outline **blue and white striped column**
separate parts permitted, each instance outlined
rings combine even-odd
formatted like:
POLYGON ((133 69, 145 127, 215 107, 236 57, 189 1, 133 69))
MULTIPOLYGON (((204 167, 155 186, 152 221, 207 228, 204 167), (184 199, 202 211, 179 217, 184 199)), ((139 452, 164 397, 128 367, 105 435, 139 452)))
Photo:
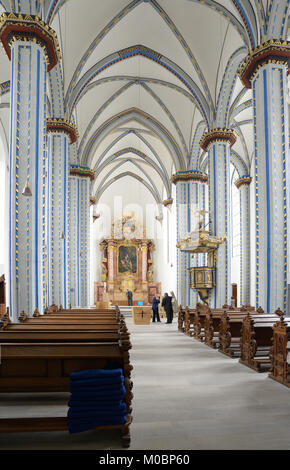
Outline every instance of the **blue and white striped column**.
POLYGON ((252 180, 250 176, 246 175, 235 181, 235 186, 239 189, 240 193, 240 264, 240 305, 250 305, 251 291, 251 283, 250 248, 250 195, 249 186, 252 180))
POLYGON ((70 193, 71 197, 70 214, 70 296, 72 307, 81 307, 85 308, 90 306, 90 214, 90 202, 91 180, 94 179, 95 173, 88 168, 82 167, 75 165, 70 165, 70 193))
POLYGON ((10 213, 9 232, 9 262, 10 280, 9 305, 12 318, 17 319, 22 309, 30 315, 37 308, 41 313, 46 306, 45 265, 45 193, 46 177, 45 172, 46 150, 46 114, 47 110, 46 93, 46 72, 60 60, 56 50, 58 47, 55 33, 37 19, 30 18, 19 18, 15 14, 11 19, 8 14, 3 14, 0 19, 0 38, 11 61, 11 95, 10 118, 10 190, 9 209, 10 213), (48 43, 55 48, 55 54, 49 56, 47 52, 48 43), (39 38, 45 33, 47 37, 47 43, 39 38), (25 186, 31 190, 26 191, 27 196, 22 194, 25 186), (27 31, 28 25, 30 29, 29 35, 27 31))
MULTIPOLYGON (((198 229, 196 225, 196 216, 194 212, 201 209, 202 195, 202 182, 207 182, 207 176, 201 172, 195 171, 177 172, 172 178, 172 182, 176 185, 176 206, 177 228, 177 242, 182 239, 188 237, 191 232, 198 229)), ((177 249, 177 299, 179 304, 186 306, 195 307, 199 299, 198 293, 190 288, 190 279, 189 268, 197 265, 197 259, 193 259, 192 255, 183 252, 177 249)))
POLYGON ((230 129, 214 129, 202 135, 201 144, 202 149, 208 152, 208 174, 209 196, 209 206, 210 234, 222 238, 226 237, 226 241, 218 247, 217 260, 215 272, 215 287, 210 291, 209 300, 209 305, 213 308, 220 308, 225 304, 230 305, 231 295, 231 202, 230 179, 230 149, 236 139, 235 133, 230 129))
POLYGON ((290 53, 290 42, 283 43, 273 40, 260 46, 249 54, 240 71, 240 78, 247 87, 253 89, 254 129, 255 161, 255 172, 253 184, 255 188, 256 250, 256 278, 255 282, 256 306, 261 306, 266 312, 274 312, 278 307, 285 311, 286 307, 287 279, 287 226, 289 222, 286 213, 290 210, 288 189, 289 185, 289 141, 287 87, 287 70, 290 53))
POLYGON ((53 118, 47 120, 48 143, 47 200, 47 277, 48 305, 54 304, 68 309, 70 302, 70 293, 69 258, 70 252, 69 248, 70 234, 69 226, 70 208, 71 196, 70 198, 69 175, 69 145, 77 140, 77 131, 74 125, 62 119, 57 119, 53 118))

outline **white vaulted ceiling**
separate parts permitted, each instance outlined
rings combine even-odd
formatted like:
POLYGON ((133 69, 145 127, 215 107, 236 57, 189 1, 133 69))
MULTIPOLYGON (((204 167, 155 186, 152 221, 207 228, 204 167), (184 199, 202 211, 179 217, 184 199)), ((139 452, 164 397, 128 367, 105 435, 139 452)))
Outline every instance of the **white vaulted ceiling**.
MULTIPOLYGON (((213 123, 221 86, 231 57, 240 49, 242 58, 263 39, 261 25, 268 2, 259 0, 81 0, 45 0, 44 5, 45 18, 57 32, 61 48, 66 118, 75 120, 80 133, 77 163, 95 168, 97 174, 94 191, 113 174, 120 172, 139 176, 157 191, 161 200, 164 192, 170 197, 170 179, 172 172, 199 168, 199 149, 194 139, 203 123, 205 129, 213 123), (196 162, 192 169, 189 162, 196 162)), ((242 168, 249 173, 253 150, 252 101, 252 90, 245 90, 235 75, 233 82, 227 126, 237 129, 239 137, 233 149, 232 161, 238 160, 243 162, 242 168)), ((9 78, 9 61, 0 50, 0 84, 9 78)))

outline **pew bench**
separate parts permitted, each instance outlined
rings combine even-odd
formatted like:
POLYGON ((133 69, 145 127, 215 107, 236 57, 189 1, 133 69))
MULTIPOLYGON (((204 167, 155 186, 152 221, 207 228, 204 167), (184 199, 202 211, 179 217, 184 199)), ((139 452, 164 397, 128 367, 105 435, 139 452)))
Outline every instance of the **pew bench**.
POLYGON ((180 305, 178 315, 178 330, 182 332, 184 332, 185 313, 185 309, 183 309, 180 305))
POLYGON ((280 318, 278 314, 255 315, 248 314, 243 320, 241 335, 241 357, 239 362, 253 369, 258 372, 263 372, 269 370, 271 366, 270 353, 270 349, 272 345, 273 331, 273 326, 280 318))
POLYGON ((290 343, 290 318, 281 317, 280 321, 273 326, 273 345, 270 353, 271 365, 271 371, 269 375, 271 379, 275 380, 288 387, 290 387, 290 366, 289 361, 290 343))

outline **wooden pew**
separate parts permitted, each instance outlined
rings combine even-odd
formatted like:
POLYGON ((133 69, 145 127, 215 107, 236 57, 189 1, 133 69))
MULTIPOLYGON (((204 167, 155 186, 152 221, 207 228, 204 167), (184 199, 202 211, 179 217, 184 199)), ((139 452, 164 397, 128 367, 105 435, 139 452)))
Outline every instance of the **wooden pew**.
POLYGON ((205 317, 209 310, 208 306, 204 304, 197 303, 196 308, 194 312, 194 317, 193 334, 194 338, 200 341, 204 341, 204 333, 205 321, 205 317))
MULTIPOLYGON (((219 347, 222 338, 221 334, 222 324, 222 318, 225 313, 229 315, 234 318, 242 316, 243 317, 247 312, 246 307, 239 307, 235 308, 226 306, 222 309, 209 310, 205 317, 204 328, 204 332, 205 344, 213 348, 219 347)), ((254 311, 254 307, 251 307, 251 310, 254 311)))
POLYGON ((187 306, 185 310, 184 323, 184 333, 189 336, 193 336, 194 334, 194 321, 195 309, 189 309, 187 306))
POLYGON ((246 306, 248 307, 242 307, 239 312, 232 312, 226 311, 222 314, 221 318, 219 334, 219 352, 220 352, 232 358, 235 357, 240 357, 241 353, 241 332, 243 320, 248 313, 264 314, 264 310, 260 307, 255 311, 253 307, 246 306))
POLYGON ((288 387, 290 387, 290 365, 288 361, 288 356, 290 352, 290 318, 284 318, 284 316, 281 316, 280 321, 273 325, 273 345, 270 351, 271 367, 271 371, 269 377, 275 380, 288 387))
MULTIPOLYGON (((0 337, 2 360, 0 367, 0 392, 42 392, 69 391, 69 374, 76 371, 93 368, 103 368, 108 362, 118 362, 124 371, 126 391, 126 401, 128 412, 126 424, 118 426, 105 426, 105 428, 120 428, 122 433, 122 440, 123 446, 128 447, 130 443, 129 427, 131 422, 132 383, 130 377, 132 367, 130 363, 129 351, 131 347, 129 334, 124 322, 119 324, 119 330, 108 331, 113 340, 104 342, 102 337, 103 332, 94 331, 98 325, 92 327, 90 320, 85 320, 80 330, 67 331, 67 327, 75 327, 68 318, 64 323, 39 324, 34 317, 31 323, 9 324, 0 332, 0 337), (38 335, 39 342, 29 342, 32 334, 38 335), (17 335, 9 340, 4 342, 9 334, 17 335), (46 327, 57 329, 46 331, 46 327), (41 330, 34 330, 35 326, 41 330), (73 335, 71 342, 69 335, 73 335), (26 327, 32 327, 32 331, 26 327), (61 325, 63 329, 57 328, 61 325)), ((67 418, 44 418, 6 419, 0 419, 0 432, 12 432, 67 429, 67 418)), ((117 326, 116 319, 114 326, 117 326)))
POLYGON ((243 364, 259 372, 268 371, 271 365, 270 354, 270 349, 272 345, 273 331, 273 326, 279 319, 282 314, 281 310, 277 309, 275 314, 255 315, 249 313, 243 320, 241 335, 241 357, 239 361, 243 364))
POLYGON ((178 318, 178 330, 182 332, 184 332, 184 328, 185 314, 185 309, 182 308, 182 306, 179 307, 178 318))

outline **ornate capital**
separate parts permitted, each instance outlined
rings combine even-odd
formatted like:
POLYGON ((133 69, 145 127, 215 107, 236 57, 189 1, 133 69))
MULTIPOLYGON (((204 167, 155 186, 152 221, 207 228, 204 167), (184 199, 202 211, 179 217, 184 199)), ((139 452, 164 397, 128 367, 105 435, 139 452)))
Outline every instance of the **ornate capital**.
POLYGON ((95 178, 95 172, 89 168, 87 167, 83 167, 76 165, 70 165, 70 174, 71 176, 88 177, 93 181, 95 178))
POLYGON ((164 208, 165 207, 167 207, 173 204, 173 198, 170 198, 163 201, 164 208))
POLYGON ((90 199, 90 205, 95 205, 96 203, 96 198, 93 196, 91 196, 90 199))
POLYGON ((243 186, 246 185, 250 185, 250 184, 252 180, 253 179, 249 176, 244 176, 240 178, 235 181, 235 184, 238 189, 239 189, 243 186))
POLYGON ((257 72, 259 68, 269 63, 278 64, 284 64, 288 69, 288 60, 290 57, 290 42, 271 39, 265 43, 261 44, 250 52, 240 67, 239 72, 239 77, 245 87, 249 88, 253 87, 251 81, 257 72))
POLYGON ((47 63, 47 70, 49 71, 57 64, 61 57, 59 45, 56 33, 53 29, 37 16, 31 15, 26 15, 11 13, 3 13, 0 18, 0 38, 9 60, 11 60, 11 46, 14 41, 31 41, 41 46, 44 50, 47 63))
POLYGON ((72 144, 76 142, 79 136, 77 127, 72 123, 66 120, 57 118, 50 118, 52 119, 47 119, 47 133, 65 133, 69 136, 70 140, 71 145, 72 144))
POLYGON ((176 185, 179 182, 198 182, 207 183, 208 181, 208 177, 205 173, 197 171, 185 171, 183 172, 179 172, 175 174, 171 177, 171 182, 176 185))
POLYGON ((237 135, 235 131, 231 129, 223 128, 216 128, 204 133, 200 141, 200 145, 202 149, 206 152, 208 151, 209 147, 212 143, 218 142, 222 142, 229 143, 231 148, 234 145, 237 139, 237 135))

